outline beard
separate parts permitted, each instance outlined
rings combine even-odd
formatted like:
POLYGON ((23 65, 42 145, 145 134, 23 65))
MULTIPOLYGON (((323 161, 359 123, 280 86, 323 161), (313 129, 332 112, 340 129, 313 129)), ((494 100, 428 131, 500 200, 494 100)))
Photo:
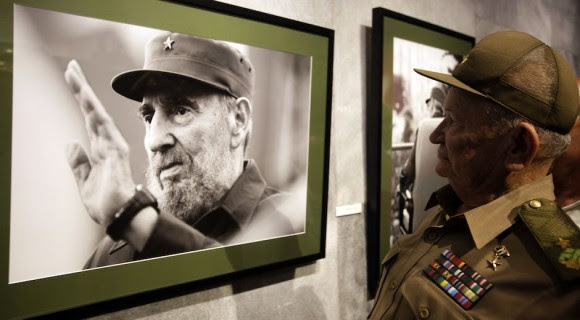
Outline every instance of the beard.
POLYGON ((186 223, 192 226, 206 213, 217 206, 221 199, 230 188, 232 183, 228 181, 228 175, 232 171, 225 155, 217 152, 200 152, 195 159, 178 145, 159 154, 153 158, 146 172, 147 184, 150 191, 156 198, 161 211, 172 214, 186 223), (161 173, 163 168, 173 164, 181 166, 179 174, 162 178, 161 173))

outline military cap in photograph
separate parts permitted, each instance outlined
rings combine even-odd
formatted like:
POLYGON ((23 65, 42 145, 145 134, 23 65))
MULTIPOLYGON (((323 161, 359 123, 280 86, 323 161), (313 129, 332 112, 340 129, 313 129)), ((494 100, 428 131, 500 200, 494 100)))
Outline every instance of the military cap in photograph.
POLYGON ((237 98, 242 97, 252 98, 254 71, 249 59, 236 49, 224 42, 199 37, 176 33, 164 32, 152 38, 145 47, 145 60, 143 68, 122 73, 116 76, 112 81, 112 87, 119 94, 136 101, 141 102, 146 89, 155 83, 154 79, 166 78, 171 79, 192 79, 224 91, 237 98))

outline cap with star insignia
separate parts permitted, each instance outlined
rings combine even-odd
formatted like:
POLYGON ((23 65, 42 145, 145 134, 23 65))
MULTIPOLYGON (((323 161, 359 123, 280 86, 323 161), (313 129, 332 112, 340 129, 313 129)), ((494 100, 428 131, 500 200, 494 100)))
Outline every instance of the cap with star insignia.
POLYGON ((245 97, 251 99, 253 94, 254 76, 253 66, 248 58, 238 50, 226 42, 178 33, 163 32, 152 38, 147 44, 145 50, 145 61, 142 69, 127 71, 116 76, 112 81, 112 87, 119 94, 136 101, 141 102, 147 91, 163 85, 172 85, 181 81, 195 81, 225 92, 236 98, 245 97))
POLYGON ((500 31, 488 35, 480 40, 450 75, 427 70, 413 69, 418 73, 426 77, 490 100, 541 127, 545 129, 563 134, 569 133, 578 115, 578 88, 574 71, 572 67, 560 53, 540 40, 527 33, 515 31, 500 31), (535 64, 551 77, 535 77, 528 71, 527 64, 535 64), (535 85, 521 85, 530 81, 531 76, 535 85), (547 94, 548 91, 554 94, 547 94))

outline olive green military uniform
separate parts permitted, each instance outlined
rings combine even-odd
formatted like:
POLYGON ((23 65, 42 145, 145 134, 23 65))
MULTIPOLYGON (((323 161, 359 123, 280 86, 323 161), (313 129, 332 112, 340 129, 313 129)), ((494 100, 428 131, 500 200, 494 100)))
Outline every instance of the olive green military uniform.
MULTIPOLYGON (((553 319, 578 319, 580 315, 580 286, 578 282, 578 263, 570 265, 558 264, 558 258, 550 257, 540 244, 547 244, 558 254, 564 250, 551 242, 559 237, 553 233, 538 240, 520 216, 522 210, 541 216, 561 212, 552 201, 554 197, 551 175, 517 189, 489 203, 459 215, 450 216, 461 202, 449 186, 443 187, 432 198, 438 205, 430 213, 417 231, 398 240, 383 261, 382 272, 374 306, 369 319, 553 319), (467 310, 436 283, 424 271, 447 248, 457 257, 492 284, 467 310), (495 272, 492 264, 496 250, 502 244, 510 254, 495 259, 495 272), (563 276, 558 269, 568 273, 563 276)), ((576 237, 576 242, 568 242, 568 250, 575 250, 574 246, 580 247, 578 240, 578 228, 572 223, 572 236, 568 228, 567 238, 576 237)))

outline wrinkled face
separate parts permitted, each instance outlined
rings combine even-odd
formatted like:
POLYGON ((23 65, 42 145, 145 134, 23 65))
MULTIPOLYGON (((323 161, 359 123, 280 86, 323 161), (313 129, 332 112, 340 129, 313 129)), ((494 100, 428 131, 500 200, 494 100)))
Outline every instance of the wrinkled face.
POLYGON ((491 126, 485 114, 480 107, 483 103, 489 103, 482 98, 458 89, 451 88, 444 104, 446 114, 444 119, 430 136, 430 141, 435 144, 439 144, 437 158, 436 171, 440 176, 448 178, 450 184, 456 192, 477 189, 490 185, 490 179, 497 179, 504 169, 504 162, 502 157, 504 141, 503 135, 499 134, 491 126))
POLYGON ((139 113, 146 126, 145 145, 149 160, 149 167, 147 171, 148 187, 156 197, 162 210, 173 214, 187 223, 192 224, 204 213, 213 207, 231 186, 233 163, 227 117, 227 107, 223 105, 219 93, 211 93, 189 90, 188 94, 172 93, 166 89, 165 93, 154 93, 145 95, 139 113))

